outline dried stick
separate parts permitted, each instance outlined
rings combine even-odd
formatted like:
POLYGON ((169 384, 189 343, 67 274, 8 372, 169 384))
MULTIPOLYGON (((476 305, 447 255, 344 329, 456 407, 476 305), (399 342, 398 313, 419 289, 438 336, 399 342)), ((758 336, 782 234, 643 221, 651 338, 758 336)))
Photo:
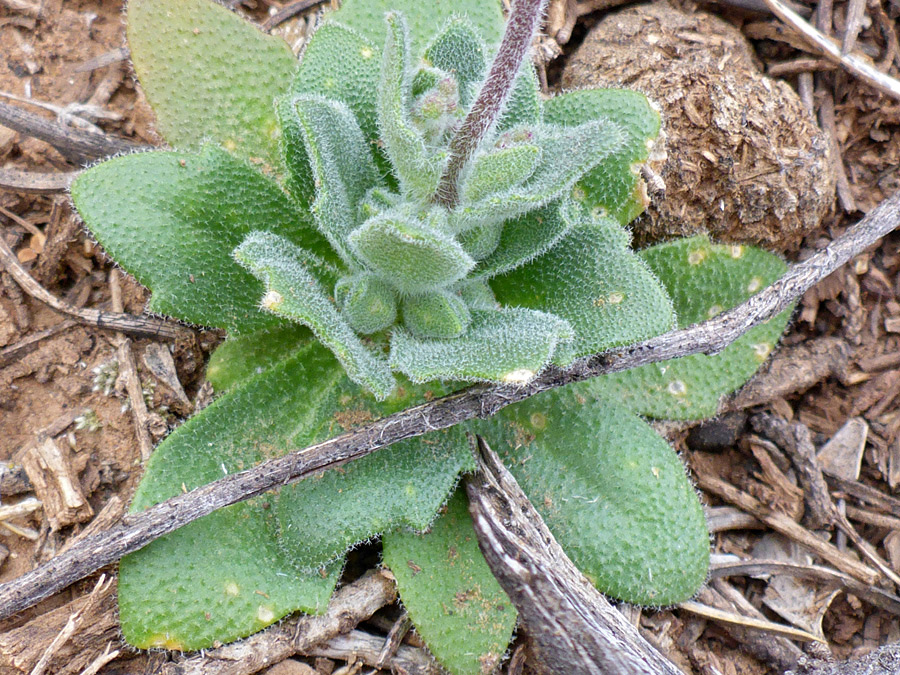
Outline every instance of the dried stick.
POLYGON ((49 194, 65 192, 69 187, 77 172, 57 173, 42 173, 23 171, 12 169, 0 169, 0 189, 6 189, 14 191, 35 194, 49 194))
POLYGON ((527 385, 477 385, 389 416, 323 442, 265 462, 249 470, 236 473, 156 505, 140 513, 126 515, 121 524, 92 537, 15 580, 0 585, 0 619, 11 616, 156 539, 218 509, 258 495, 270 489, 362 457, 397 442, 478 418, 487 418, 505 407, 548 390, 604 374, 700 353, 716 354, 756 325, 774 317, 807 290, 900 225, 900 192, 885 200, 823 250, 791 268, 781 279, 744 303, 704 323, 667 333, 638 344, 582 359, 567 370, 550 367, 527 385))
POLYGON ((529 637, 536 643, 535 656, 542 662, 540 672, 568 675, 679 675, 679 670, 644 639, 633 626, 607 601, 577 569, 556 541, 513 477, 483 439, 477 438, 478 472, 466 484, 473 521, 481 549, 493 573, 515 605, 529 637))
POLYGON ((70 316, 84 324, 158 339, 174 339, 189 331, 186 327, 180 326, 171 321, 147 316, 138 316, 124 313, 106 312, 94 309, 78 308, 71 306, 50 293, 34 280, 21 264, 2 236, 0 236, 0 268, 4 268, 9 273, 28 295, 46 304, 60 313, 70 316))
POLYGON ((810 43, 819 49, 825 57, 833 61, 861 80, 890 97, 900 100, 900 81, 880 71, 869 61, 857 54, 842 54, 841 47, 836 41, 828 37, 812 26, 780 0, 764 0, 766 4, 778 18, 792 28, 810 43))
POLYGON ((140 146, 124 140, 97 133, 75 129, 28 112, 7 103, 0 102, 0 124, 16 131, 50 143, 64 154, 77 160, 86 162, 116 154, 131 152, 142 149, 149 149, 149 146, 140 146))

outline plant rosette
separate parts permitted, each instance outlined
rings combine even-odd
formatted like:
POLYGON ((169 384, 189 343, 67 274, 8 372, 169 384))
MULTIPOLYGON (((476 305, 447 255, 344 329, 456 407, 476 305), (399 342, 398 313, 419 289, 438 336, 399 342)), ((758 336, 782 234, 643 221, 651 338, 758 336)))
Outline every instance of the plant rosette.
MULTIPOLYGON (((312 36, 299 63, 284 43, 209 0, 130 0, 127 34, 135 70, 157 117, 158 130, 173 149, 115 157, 80 174, 71 195, 87 227, 115 261, 153 292, 148 310, 227 331, 228 338, 212 355, 206 375, 219 396, 158 445, 130 507, 137 511, 228 474, 458 388, 467 382, 526 383, 550 363, 565 367, 581 357, 628 344, 701 320, 740 303, 782 274, 782 260, 750 247, 717 245, 700 236, 634 252, 626 226, 646 205, 639 172, 659 134, 660 116, 641 93, 610 89, 575 91, 544 100, 532 67, 498 48, 505 27, 499 3, 348 0, 312 36), (506 69, 506 82, 489 92, 492 74, 506 69), (493 111, 473 125, 479 105, 493 111)), ((410 617, 437 660, 453 673, 485 673, 502 659, 514 627, 516 613, 480 555, 458 478, 475 467, 462 427, 457 427, 394 445, 362 460, 211 514, 122 559, 119 576, 120 619, 125 638, 136 647, 194 650, 250 635, 293 611, 324 611, 349 548, 378 536, 410 617)), ((600 590, 630 603, 659 606, 690 598, 707 578, 708 534, 701 505, 677 455, 640 417, 697 419, 714 415, 720 399, 746 382, 774 347, 788 319, 786 314, 756 328, 718 355, 689 357, 546 392, 470 426, 499 452, 570 557, 600 590)))

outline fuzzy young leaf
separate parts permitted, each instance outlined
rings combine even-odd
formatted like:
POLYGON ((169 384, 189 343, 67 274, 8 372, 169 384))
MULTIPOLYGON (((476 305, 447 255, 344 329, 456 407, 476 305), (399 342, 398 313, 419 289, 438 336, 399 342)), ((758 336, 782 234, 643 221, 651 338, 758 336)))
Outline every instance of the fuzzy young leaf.
POLYGON ((403 300, 403 318, 405 327, 417 338, 435 338, 440 339, 455 338, 463 333, 471 321, 471 315, 465 304, 459 296, 445 291, 437 291, 430 293, 408 297, 403 300))
MULTIPOLYGON (((572 209, 573 205, 567 202, 553 204, 510 221, 503 225, 499 241, 490 255, 480 261, 470 276, 476 279, 487 279, 509 271, 521 266, 544 253, 559 242, 575 224, 577 211, 572 209)), ((461 241, 465 235, 460 235, 461 241)))
POLYGON ((420 535, 408 532, 389 533, 383 536, 384 561, 396 577, 400 596, 418 633, 422 636, 434 657, 454 675, 481 675, 495 670, 507 648, 516 621, 516 610, 493 576, 479 549, 475 532, 467 508, 465 493, 459 489, 448 503, 445 512, 434 523, 429 532, 420 535))
MULTIPOLYGON (((278 528, 267 505, 272 497, 263 497, 222 509, 159 539, 121 561, 119 571, 120 620, 126 640, 139 648, 199 649, 248 635, 298 609, 314 612, 324 610, 336 582, 340 564, 324 576, 303 573, 277 543, 278 528)), ((268 457, 292 448, 291 437, 315 413, 318 396, 344 377, 339 366, 321 346, 310 342, 291 359, 262 374, 251 377, 183 424, 158 446, 148 462, 131 507, 133 513, 227 475, 250 467, 268 457)))
POLYGON ((577 225, 554 247, 531 262, 491 281, 492 287, 502 305, 527 307, 552 313, 569 321, 577 334, 574 342, 560 346, 554 359, 556 363, 566 364, 579 357, 642 340, 669 330, 674 322, 672 302, 661 284, 642 260, 627 248, 629 236, 617 223, 609 219, 588 220, 577 225))
POLYGON ((199 155, 176 152, 141 153, 115 158, 81 173, 72 185, 72 198, 89 230, 118 264, 153 291, 148 309, 197 324, 227 329, 230 334, 240 334, 278 325, 282 321, 258 309, 264 286, 235 262, 230 253, 252 229, 261 228, 280 235, 326 259, 335 259, 330 247, 302 213, 298 213, 276 183, 243 162, 212 146, 206 146, 199 155))
POLYGON ((611 121, 622 129, 625 141, 614 153, 580 180, 576 189, 583 195, 583 203, 592 211, 614 218, 624 227, 646 209, 647 199, 644 185, 639 173, 639 165, 647 160, 660 130, 660 115, 641 92, 619 89, 590 89, 564 93, 551 99, 544 104, 544 118, 546 122, 570 127, 601 118, 611 121))
POLYGON ((676 452, 645 423, 623 406, 596 394, 601 388, 591 381, 551 391, 507 408, 477 426, 490 445, 502 458, 563 548, 579 569, 603 592, 630 603, 660 606, 689 599, 706 579, 709 556, 709 541, 704 513, 676 452))
POLYGON ((566 321, 551 314, 519 308, 507 308, 494 311, 472 311, 472 321, 467 331, 457 338, 446 340, 420 340, 401 329, 395 329, 392 337, 390 360, 392 367, 402 372, 415 382, 426 382, 437 379, 515 383, 527 383, 548 364, 559 342, 571 340, 574 335, 570 326, 566 321))
POLYGON ((453 17, 425 50, 424 61, 434 67, 453 75, 458 86, 460 104, 465 107, 469 106, 476 92, 475 85, 483 79, 487 67, 484 43, 469 22, 465 18, 453 17))
POLYGON ((298 62, 282 39, 264 34, 234 13, 208 0, 130 0, 127 9, 127 40, 134 68, 156 115, 158 128, 167 141, 177 148, 197 150, 204 141, 215 141, 241 157, 263 159, 272 167, 280 167, 277 140, 277 127, 272 105, 273 100, 287 91, 298 62))
POLYGON ((283 238, 268 233, 254 232, 234 251, 235 258, 265 284, 266 291, 261 304, 267 311, 308 326, 325 346, 332 350, 351 379, 372 391, 380 399, 387 397, 394 389, 395 381, 385 361, 364 346, 329 298, 311 268, 310 256, 283 238))
POLYGON ((456 239, 462 247, 473 260, 478 261, 485 259, 493 253, 499 245, 504 227, 502 223, 492 223, 484 225, 477 226, 459 234, 456 239))
POLYGON ((350 235, 349 241, 355 252, 366 265, 403 293, 412 294, 443 288, 463 278, 475 265, 474 261, 457 242, 426 222, 407 217, 401 212, 395 210, 370 219, 350 235))
POLYGON ((411 83, 409 41, 406 24, 402 16, 396 13, 391 13, 386 16, 388 31, 383 54, 381 78, 377 94, 377 117, 382 141, 404 195, 411 199, 424 201, 434 193, 444 167, 445 157, 428 148, 423 137, 413 125, 409 116, 411 83))
POLYGON ((394 293, 388 284, 372 274, 364 273, 340 279, 335 287, 336 302, 350 325, 357 331, 363 334, 371 334, 384 329, 394 323, 397 315, 397 305, 394 293))
POLYGON ((474 158, 471 169, 464 179, 462 190, 462 198, 464 202, 475 203, 495 193, 507 190, 522 183, 533 174, 541 158, 541 147, 531 144, 522 144, 491 150, 474 158))
POLYGON ((502 192, 492 194, 476 202, 462 204, 453 213, 453 227, 462 231, 469 223, 488 222, 497 222, 518 216, 540 207, 561 196, 568 190, 588 171, 620 147, 623 141, 623 134, 618 126, 604 120, 598 120, 570 128, 542 126, 533 130, 534 142, 542 148, 540 162, 525 182, 502 192))
POLYGON ((384 38, 383 21, 385 14, 391 11, 401 11, 409 25, 413 57, 418 57, 433 38, 436 26, 440 26, 455 17, 464 16, 488 45, 500 42, 504 28, 504 21, 500 2, 496 0, 433 0, 427 3, 416 0, 345 0, 338 11, 331 15, 332 19, 353 28, 373 43, 381 44, 384 38))
MULTIPOLYGON (((639 414, 666 419, 702 419, 717 415, 720 399, 744 384, 767 358, 777 343, 791 314, 792 308, 765 323, 752 329, 720 353, 712 356, 697 355, 641 367, 602 378, 604 388, 639 414)), ((713 245, 706 236, 698 236, 652 247, 639 253, 665 285, 674 302, 680 328, 705 320, 746 300, 779 278, 786 270, 786 264, 778 257, 754 247, 738 245, 713 245)))
MULTIPOLYGON (((312 209, 316 224, 347 264, 353 265, 353 257, 346 244, 346 238, 358 223, 358 205, 371 188, 379 186, 381 182, 368 145, 351 111, 343 104, 312 95, 302 95, 282 101, 279 105, 279 116, 284 129, 285 159, 295 179, 288 184, 305 191, 304 183, 311 179, 315 188, 315 200, 312 209), (296 162, 306 159, 309 165, 297 166, 296 162)), ((302 205, 303 194, 294 194, 302 205)))

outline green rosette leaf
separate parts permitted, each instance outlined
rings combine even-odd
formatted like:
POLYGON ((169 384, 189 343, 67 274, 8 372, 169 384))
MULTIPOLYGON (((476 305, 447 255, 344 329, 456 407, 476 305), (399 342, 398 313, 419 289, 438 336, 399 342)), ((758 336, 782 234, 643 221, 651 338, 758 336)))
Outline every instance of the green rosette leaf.
POLYGON ((241 157, 261 160, 275 168, 280 166, 277 140, 278 130, 273 108, 273 100, 287 91, 298 62, 282 39, 267 35, 234 13, 208 0, 130 0, 127 9, 127 38, 132 61, 140 82, 157 117, 157 125, 164 138, 176 148, 196 151, 204 141, 214 141, 241 157))
POLYGON ((660 115, 641 92, 621 89, 589 89, 570 92, 556 96, 544 104, 544 118, 546 122, 568 127, 599 119, 605 119, 617 125, 623 133, 623 143, 601 164, 589 172, 577 184, 576 190, 585 205, 598 215, 607 215, 625 226, 643 212, 647 203, 645 188, 639 168, 648 158, 660 130, 660 115))
MULTIPOLYGON (((740 387, 753 375, 774 349, 784 331, 792 311, 792 307, 765 323, 755 327, 718 354, 710 356, 700 354, 642 367, 603 377, 603 387, 639 414, 662 419, 703 419, 715 416, 722 398, 740 387)), ((779 278, 788 269, 782 259, 758 248, 740 245, 714 245, 704 235, 655 246, 640 252, 641 256, 665 285, 674 301, 679 329, 708 319, 743 302, 779 278)))
POLYGON ((629 603, 658 606, 680 602, 691 597, 706 579, 709 557, 709 542, 704 512, 675 451, 643 421, 626 408, 598 394, 602 389, 593 381, 546 392, 503 410, 492 419, 477 424, 479 431, 502 458, 569 557, 600 591, 629 603))
POLYGON ((284 237, 325 260, 335 262, 334 253, 303 212, 298 212, 276 183, 242 161, 213 146, 206 146, 199 155, 177 152, 142 153, 115 158, 81 173, 72 184, 72 199, 89 230, 117 263, 153 292, 147 309, 201 325, 223 328, 236 335, 278 325, 282 321, 258 308, 264 286, 232 259, 232 250, 252 231, 261 228, 284 237))
POLYGON ((481 675, 492 671, 498 666, 511 638, 516 619, 516 610, 496 580, 481 553, 468 511, 465 493, 459 489, 427 533, 421 534, 403 531, 386 534, 383 538, 384 561, 396 578, 401 599, 417 631, 437 660, 454 675, 481 675))
POLYGON ((559 243, 538 258, 490 281, 496 296, 502 305, 526 307, 550 313, 567 320, 575 331, 575 341, 560 346, 553 361, 564 365, 579 357, 649 338, 670 329, 674 321, 672 302, 661 284, 643 261, 628 248, 628 235, 615 221, 582 219, 559 243))

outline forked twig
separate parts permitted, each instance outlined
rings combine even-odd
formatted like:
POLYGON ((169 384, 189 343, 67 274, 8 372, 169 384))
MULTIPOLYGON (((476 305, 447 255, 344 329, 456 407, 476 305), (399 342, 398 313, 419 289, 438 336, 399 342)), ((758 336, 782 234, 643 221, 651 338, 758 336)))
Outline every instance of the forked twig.
POLYGON ((64 553, 20 577, 0 586, 0 619, 11 616, 156 539, 218 509, 258 495, 270 489, 343 464, 404 440, 477 418, 485 418, 508 406, 548 390, 601 375, 690 355, 718 353, 754 326, 775 316, 815 284, 900 225, 900 192, 885 200, 828 247, 793 267, 778 281, 744 303, 704 323, 671 332, 631 346, 585 358, 566 370, 550 367, 527 385, 475 386, 389 416, 313 446, 265 462, 249 470, 237 473, 123 518, 122 524, 86 539, 64 553))

